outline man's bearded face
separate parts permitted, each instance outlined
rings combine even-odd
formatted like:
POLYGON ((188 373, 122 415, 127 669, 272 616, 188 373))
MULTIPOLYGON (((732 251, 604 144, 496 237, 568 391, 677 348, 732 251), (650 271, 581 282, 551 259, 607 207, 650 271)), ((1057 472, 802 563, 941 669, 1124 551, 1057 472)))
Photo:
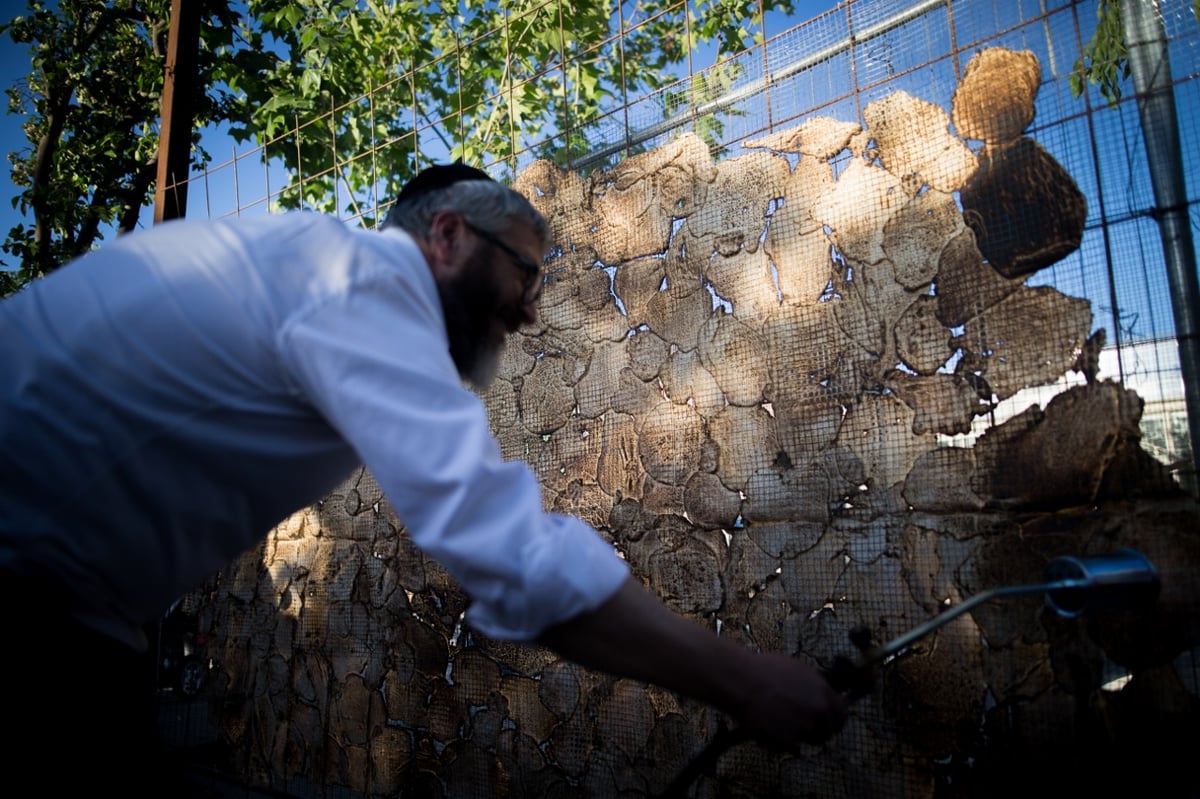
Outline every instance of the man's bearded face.
POLYGON ((466 267, 453 279, 439 288, 450 344, 450 353, 462 378, 480 390, 486 390, 495 376, 508 332, 515 330, 520 323, 515 311, 504 307, 493 249, 481 240, 469 255, 466 267))

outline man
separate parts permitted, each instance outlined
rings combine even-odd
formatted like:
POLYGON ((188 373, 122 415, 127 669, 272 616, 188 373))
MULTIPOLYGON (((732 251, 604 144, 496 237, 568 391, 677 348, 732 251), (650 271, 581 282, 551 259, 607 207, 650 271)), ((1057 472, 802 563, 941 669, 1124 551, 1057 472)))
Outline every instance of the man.
POLYGON ((0 304, 0 572, 7 624, 6 684, 28 680, 8 717, 27 729, 21 762, 54 753, 68 735, 71 756, 96 769, 106 762, 134 763, 146 744, 138 731, 149 704, 123 712, 146 677, 130 654, 147 646, 141 630, 179 595, 251 547, 286 515, 321 498, 361 463, 370 468, 417 545, 446 566, 472 600, 467 621, 491 637, 543 643, 585 666, 655 683, 714 704, 763 737, 782 742, 823 740, 842 726, 845 703, 814 671, 785 656, 755 654, 671 612, 638 583, 604 540, 577 518, 543 513, 539 485, 524 463, 502 461, 481 400, 463 384, 487 385, 508 334, 535 320, 547 223, 523 197, 472 168, 458 164, 429 168, 404 187, 380 234, 352 229, 332 218, 304 212, 228 221, 175 221, 120 239, 39 281, 0 304), (80 727, 61 728, 63 714, 92 733, 86 746, 79 746, 80 727), (98 706, 72 709, 59 690, 77 702, 92 695, 98 706), (101 658, 102 678, 86 666, 101 658))

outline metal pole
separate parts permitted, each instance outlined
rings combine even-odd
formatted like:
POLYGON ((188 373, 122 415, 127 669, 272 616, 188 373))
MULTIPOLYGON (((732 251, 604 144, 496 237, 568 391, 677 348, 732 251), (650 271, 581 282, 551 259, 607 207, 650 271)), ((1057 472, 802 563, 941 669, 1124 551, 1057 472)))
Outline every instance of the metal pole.
POLYGON ((1184 389, 1192 455, 1193 480, 1199 475, 1200 451, 1200 285, 1198 281, 1196 256, 1189 219, 1184 170, 1166 36, 1157 0, 1121 0, 1120 7, 1141 124, 1155 199, 1154 217, 1158 221, 1168 276, 1184 389))
POLYGON ((154 223, 185 217, 194 106, 193 99, 196 79, 201 0, 172 0, 166 67, 161 105, 160 141, 155 199, 154 223))

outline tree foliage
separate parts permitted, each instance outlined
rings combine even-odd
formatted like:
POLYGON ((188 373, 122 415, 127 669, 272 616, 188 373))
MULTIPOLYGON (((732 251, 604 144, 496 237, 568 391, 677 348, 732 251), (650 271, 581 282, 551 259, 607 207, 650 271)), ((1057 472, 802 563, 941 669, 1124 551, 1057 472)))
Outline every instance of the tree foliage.
MULTIPOLYGON (((515 170, 518 154, 530 152, 564 163, 588 152, 602 134, 603 114, 629 97, 657 91, 678 80, 695 48, 712 44, 719 60, 761 40, 761 8, 757 0, 643 0, 635 4, 588 0, 436 0, 429 2, 366 0, 248 0, 249 23, 242 34, 251 45, 234 57, 228 83, 240 91, 231 114, 233 136, 265 145, 267 155, 284 163, 293 181, 279 199, 280 205, 362 216, 370 224, 376 200, 393 196, 402 182, 432 160, 456 159, 515 170), (372 162, 360 157, 368 150, 376 154, 372 162)), ((772 0, 761 7, 792 11, 792 0, 772 0)))
MULTIPOLYGON (((0 272, 0 289, 6 293, 96 245, 106 229, 129 230, 137 225, 141 209, 151 196, 156 175, 157 131, 169 20, 170 0, 59 0, 54 11, 44 3, 30 0, 27 12, 0 26, 0 31, 31 50, 30 74, 7 89, 9 113, 28 115, 24 127, 29 147, 9 154, 13 182, 23 190, 11 202, 28 219, 9 230, 3 251, 17 259, 16 270, 0 272)), ((213 69, 213 42, 230 35, 229 19, 215 12, 206 17, 206 42, 198 59, 202 82, 213 69)), ((216 111, 216 99, 200 90, 195 101, 199 119, 208 120, 216 111)))
POLYGON ((1118 0, 1102 0, 1097 7, 1098 23, 1091 40, 1083 46, 1082 57, 1076 61, 1069 79, 1072 94, 1077 98, 1081 96, 1087 82, 1095 85, 1111 107, 1116 107, 1122 95, 1121 83, 1130 76, 1128 54, 1118 0))
MULTIPOLYGON (((371 225, 378 202, 391 198, 405 180, 430 161, 452 159, 515 170, 519 152, 566 161, 588 152, 604 134, 605 113, 631 96, 664 91, 662 104, 697 90, 665 89, 706 64, 689 63, 703 50, 719 61, 761 40, 763 11, 793 11, 794 0, 381 0, 205 0, 195 129, 220 121, 236 140, 262 145, 265 159, 285 165, 290 182, 274 204, 361 216, 371 225)), ((170 0, 59 0, 54 11, 39 0, 28 0, 30 10, 0 28, 32 51, 31 73, 8 90, 10 113, 28 113, 29 149, 10 154, 14 182, 23 189, 13 204, 34 221, 9 230, 3 251, 19 259, 19 271, 0 273, 8 291, 96 245, 105 229, 132 230, 152 196, 170 0)), ((736 62, 726 62, 698 87, 700 96, 737 77, 736 62)), ((197 134, 193 161, 198 166, 208 158, 197 134)), ((716 137, 720 122, 709 118, 700 129, 716 137)))
MULTIPOLYGON (((1070 88, 1074 97, 1081 97, 1088 83, 1097 87, 1101 95, 1111 107, 1116 107, 1122 96, 1121 84, 1131 76, 1125 34, 1120 9, 1120 0, 1100 0, 1097 9, 1097 26, 1091 39, 1083 47, 1082 57, 1075 61, 1069 79, 1070 88)), ((1192 12, 1195 19, 1200 22, 1200 0, 1192 0, 1192 12)))

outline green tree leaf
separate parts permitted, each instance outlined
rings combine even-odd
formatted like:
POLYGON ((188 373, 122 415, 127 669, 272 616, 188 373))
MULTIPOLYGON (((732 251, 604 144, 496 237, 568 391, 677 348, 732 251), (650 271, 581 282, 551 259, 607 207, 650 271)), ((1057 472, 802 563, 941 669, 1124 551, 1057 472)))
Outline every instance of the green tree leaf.
POLYGON ((1111 107, 1116 107, 1122 95, 1121 84, 1130 74, 1128 55, 1120 12, 1119 0, 1102 0, 1097 8, 1098 23, 1091 40, 1084 45, 1081 58, 1075 61, 1069 84, 1074 97, 1081 97, 1087 84, 1095 85, 1111 107))
MULTIPOLYGON (((24 129, 30 146, 9 154, 13 183, 20 189, 17 206, 33 223, 12 227, 3 245, 3 252, 18 259, 17 272, 6 274, 4 290, 11 290, 97 245, 107 228, 125 232, 138 226, 141 209, 150 201, 157 171, 158 127, 170 9, 170 0, 59 0, 54 10, 35 0, 28 1, 28 12, 0 26, 0 33, 29 48, 31 72, 7 90, 9 112, 28 116, 24 129)), ((211 81, 215 62, 230 45, 233 15, 223 3, 213 3, 204 17, 206 34, 198 55, 199 87, 192 99, 199 125, 215 117, 219 103, 204 89, 211 81)), ((197 147, 193 161, 201 164, 208 156, 197 147)))
MULTIPOLYGON (((636 4, 579 0, 208 0, 203 19, 193 161, 198 167, 209 160, 198 132, 218 120, 236 141, 261 144, 264 158, 285 168, 290 178, 275 204, 359 216, 372 225, 374 210, 392 199, 406 180, 430 162, 455 158, 516 173, 518 154, 528 150, 567 162, 603 142, 603 117, 613 99, 652 94, 676 83, 699 47, 716 44, 716 63, 687 90, 673 92, 670 102, 703 102, 728 88, 737 70, 723 61, 763 38, 762 14, 771 10, 794 11, 794 0, 642 0, 636 4)), ((106 226, 132 230, 152 194, 170 0, 60 0, 53 12, 37 0, 27 0, 29 10, 0 29, 31 49, 31 73, 8 90, 10 111, 29 114, 29 149, 9 155, 20 207, 35 223, 10 230, 3 252, 20 259, 20 273, 4 286, 33 279, 98 243, 106 226)), ((693 127, 714 145, 723 133, 722 116, 708 116, 693 127)))

